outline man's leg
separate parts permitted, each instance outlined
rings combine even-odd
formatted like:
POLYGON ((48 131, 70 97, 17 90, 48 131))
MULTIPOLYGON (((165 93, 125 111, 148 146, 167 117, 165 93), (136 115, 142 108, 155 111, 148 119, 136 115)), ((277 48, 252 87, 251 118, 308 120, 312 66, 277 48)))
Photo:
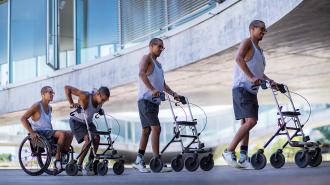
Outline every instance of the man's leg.
POLYGON ((65 147, 65 136, 66 136, 64 131, 55 131, 54 136, 54 137, 57 141, 57 149, 56 154, 55 156, 56 160, 60 160, 61 158, 61 152, 64 145, 65 147))
POLYGON ((78 165, 82 166, 83 161, 86 155, 87 154, 90 147, 90 143, 88 142, 90 142, 88 134, 87 133, 84 137, 84 144, 81 151, 81 154, 78 161, 78 165))
POLYGON ((152 147, 153 153, 155 157, 158 156, 159 156, 159 141, 161 129, 160 125, 155 125, 157 126, 151 126, 151 137, 152 147))
MULTIPOLYGON (((240 158, 239 162, 241 163, 245 161, 247 158, 248 147, 249 139, 249 131, 244 137, 241 142, 240 153, 240 158)), ((241 121, 241 125, 245 124, 245 119, 242 119, 241 121)))
POLYGON ((63 147, 63 151, 68 152, 70 151, 70 147, 73 139, 73 133, 69 131, 65 131, 65 143, 63 147))
POLYGON ((139 150, 138 154, 139 154, 143 156, 145 152, 147 145, 151 130, 151 128, 149 127, 144 127, 146 128, 142 128, 142 133, 140 141, 139 150))
POLYGON ((235 150, 237 146, 240 141, 244 142, 244 144, 247 144, 248 140, 248 135, 250 130, 256 125, 257 121, 257 119, 255 118, 245 118, 245 123, 242 125, 241 126, 228 147, 227 150, 231 152, 235 151, 235 150))
MULTIPOLYGON (((94 152, 96 155, 99 146, 100 140, 100 136, 99 135, 95 135, 93 138, 93 146, 94 152)), ((93 158, 95 157, 92 151, 90 151, 90 153, 89 160, 95 159, 93 158)))

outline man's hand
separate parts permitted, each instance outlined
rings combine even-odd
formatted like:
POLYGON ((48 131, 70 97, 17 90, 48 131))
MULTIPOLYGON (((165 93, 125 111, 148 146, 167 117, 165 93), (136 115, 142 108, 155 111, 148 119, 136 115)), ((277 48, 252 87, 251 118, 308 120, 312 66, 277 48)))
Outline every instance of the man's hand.
POLYGON ((30 135, 31 139, 34 141, 38 140, 36 139, 40 137, 38 134, 39 133, 33 132, 31 132, 30 135))
POLYGON ((253 77, 249 79, 252 84, 255 85, 260 85, 261 82, 260 79, 257 78, 253 76, 253 77))
POLYGON ((172 95, 176 101, 180 101, 180 98, 181 96, 175 92, 172 94, 172 95))
POLYGON ((160 92, 158 90, 154 89, 153 91, 152 89, 152 96, 155 97, 160 97, 160 92))

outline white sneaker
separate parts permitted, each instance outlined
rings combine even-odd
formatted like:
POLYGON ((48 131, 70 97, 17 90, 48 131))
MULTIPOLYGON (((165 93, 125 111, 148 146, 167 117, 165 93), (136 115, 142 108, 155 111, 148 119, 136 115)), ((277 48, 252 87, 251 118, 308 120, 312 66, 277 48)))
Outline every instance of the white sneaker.
POLYGON ((167 167, 167 165, 164 165, 161 171, 161 173, 170 172, 174 171, 173 170, 171 167, 167 167))
POLYGON ((235 168, 238 168, 239 166, 236 160, 237 160, 235 153, 236 152, 232 152, 225 150, 222 155, 227 164, 235 168))
POLYGON ((76 175, 77 176, 83 176, 82 168, 83 167, 78 165, 78 171, 76 175))
POLYGON ((150 170, 147 169, 145 164, 143 160, 140 160, 137 164, 135 161, 132 165, 132 167, 142 173, 150 173, 150 170))
POLYGON ((238 163, 239 168, 246 169, 254 169, 251 164, 249 160, 250 159, 246 159, 242 161, 240 160, 238 163))

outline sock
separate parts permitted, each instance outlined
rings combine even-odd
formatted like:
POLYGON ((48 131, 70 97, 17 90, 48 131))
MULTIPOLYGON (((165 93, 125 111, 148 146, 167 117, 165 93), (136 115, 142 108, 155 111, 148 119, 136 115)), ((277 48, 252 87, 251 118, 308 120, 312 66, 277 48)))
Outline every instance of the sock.
POLYGON ((241 146, 240 151, 240 160, 238 161, 243 162, 246 160, 247 160, 247 158, 248 146, 241 146))
POLYGON ((137 157, 135 163, 137 164, 143 160, 144 155, 145 151, 140 149, 138 152, 137 157))

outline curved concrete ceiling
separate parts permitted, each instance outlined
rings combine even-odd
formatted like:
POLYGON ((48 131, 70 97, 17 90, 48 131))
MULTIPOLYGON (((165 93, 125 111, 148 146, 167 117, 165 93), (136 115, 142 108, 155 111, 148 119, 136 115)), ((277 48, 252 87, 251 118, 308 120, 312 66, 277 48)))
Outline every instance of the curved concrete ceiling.
MULTIPOLYGON (((277 81, 287 84, 292 90, 301 93, 313 103, 330 103, 330 1, 324 0, 317 1, 305 0, 300 5, 287 15, 269 28, 269 30, 261 44, 267 61, 266 74, 277 81)), ((231 104, 231 87, 234 58, 238 45, 190 65, 185 66, 167 73, 166 76, 167 83, 176 91, 185 95, 189 96, 192 101, 202 105, 222 105, 231 104)), ((113 95, 108 106, 109 110, 114 111, 136 111, 136 107, 134 103, 136 95, 136 88, 134 83, 113 89, 112 94, 113 95)), ((266 104, 273 103, 269 92, 261 92, 260 104, 266 104)))

